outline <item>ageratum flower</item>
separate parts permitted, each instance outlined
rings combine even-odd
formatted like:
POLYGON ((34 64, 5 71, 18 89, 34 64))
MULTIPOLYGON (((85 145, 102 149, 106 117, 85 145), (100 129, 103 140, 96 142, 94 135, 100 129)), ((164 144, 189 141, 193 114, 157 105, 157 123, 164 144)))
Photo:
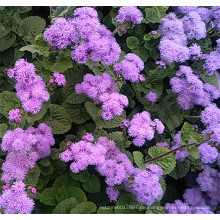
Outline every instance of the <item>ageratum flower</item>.
POLYGON ((132 22, 134 24, 140 24, 143 18, 141 11, 136 7, 134 6, 122 6, 124 7, 120 7, 119 12, 118 10, 117 20, 119 23, 132 22))
POLYGON ((31 214, 34 208, 34 200, 28 197, 28 196, 25 190, 25 185, 23 182, 19 181, 20 182, 15 182, 10 188, 4 191, 0 197, 0 209, 4 211, 2 212, 5 214, 18 214, 16 213, 23 214, 31 214))
POLYGON ((139 82, 144 80, 141 80, 142 76, 140 73, 144 68, 144 62, 136 55, 132 53, 128 53, 127 55, 126 53, 125 59, 121 61, 121 62, 114 65, 114 70, 116 71, 116 75, 122 74, 123 78, 132 82, 139 82))
POLYGON ((143 146, 146 140, 150 141, 151 140, 154 138, 155 131, 156 129, 159 134, 162 134, 164 130, 164 126, 160 120, 159 119, 151 120, 151 116, 149 112, 143 111, 142 113, 138 113, 133 116, 129 124, 128 129, 128 134, 129 136, 134 138, 133 140, 133 144, 138 147, 143 146))
POLYGON ((46 85, 41 77, 36 74, 35 66, 31 63, 30 63, 23 59, 20 59, 16 61, 14 68, 7 71, 8 75, 10 78, 14 78, 16 81, 15 90, 16 88, 17 95, 21 102, 22 102, 22 106, 25 111, 30 113, 35 114, 39 112, 42 106, 43 102, 48 102, 50 97, 48 92, 46 89, 46 85))
POLYGON ((1 145, 1 150, 9 152, 7 156, 5 161, 2 166, 2 170, 3 172, 1 180, 4 182, 9 183, 14 180, 23 180, 27 174, 29 170, 35 166, 37 160, 46 157, 50 154, 50 147, 54 145, 55 143, 52 133, 51 128, 45 124, 42 123, 36 128, 31 127, 26 130, 19 128, 14 129, 16 130, 8 130, 3 137, 1 145))

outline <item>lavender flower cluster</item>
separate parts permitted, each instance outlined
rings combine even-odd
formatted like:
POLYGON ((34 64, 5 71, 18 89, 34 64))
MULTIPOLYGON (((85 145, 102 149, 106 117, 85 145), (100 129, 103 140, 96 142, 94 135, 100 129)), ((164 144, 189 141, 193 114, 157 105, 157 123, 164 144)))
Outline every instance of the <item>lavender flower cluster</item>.
POLYGON ((136 7, 134 6, 122 6, 124 7, 120 7, 119 12, 118 10, 117 20, 119 23, 132 22, 134 24, 140 24, 143 18, 141 11, 136 7))
POLYGON ((15 88, 17 93, 18 98, 21 100, 23 109, 27 112, 29 112, 33 114, 35 114, 39 112, 42 106, 43 102, 47 102, 50 98, 49 94, 46 89, 46 86, 42 78, 36 74, 35 66, 31 63, 30 63, 23 59, 20 59, 16 61, 14 68, 10 69, 7 71, 9 78, 13 78, 17 81, 16 82, 15 88))
POLYGON ((10 110, 9 113, 9 120, 13 122, 13 121, 17 123, 20 123, 21 121, 21 116, 22 116, 20 112, 20 109, 12 109, 14 110, 10 110))
POLYGON ((134 138, 133 143, 134 145, 139 147, 143 146, 146 140, 150 141, 151 140, 154 138, 155 131, 159 132, 158 133, 158 134, 162 134, 164 130, 164 126, 160 120, 158 119, 156 119, 152 120, 149 112, 143 111, 142 113, 138 113, 133 116, 129 124, 128 129, 128 134, 129 136, 134 138))
POLYGON ((191 46, 187 45, 187 40, 200 40, 205 38, 207 30, 208 25, 206 25, 207 21, 211 22, 212 27, 216 27, 220 31, 220 24, 219 26, 220 16, 220 6, 214 6, 210 9, 202 7, 194 6, 181 6, 176 8, 175 12, 169 13, 165 18, 161 19, 161 24, 159 30, 162 36, 159 47, 162 60, 167 63, 180 62, 180 63, 184 62, 192 57, 193 60, 201 59, 205 62, 203 66, 206 70, 209 75, 215 74, 217 70, 220 69, 220 65, 218 61, 220 57, 218 40, 216 41, 217 45, 217 49, 209 54, 202 54, 200 46, 196 44, 192 44, 191 46), (184 16, 181 18, 177 18, 179 17, 184 16))
MULTIPOLYGON (((19 128, 14 129, 16 130, 8 130, 3 137, 1 145, 1 150, 8 152, 6 159, 2 166, 2 174, 1 181, 6 183, 6 185, 3 189, 3 193, 0 197, 0 209, 3 209, 5 214, 9 213, 12 214, 17 213, 26 214, 30 214, 34 207, 34 201, 28 197, 25 189, 26 185, 22 182, 25 178, 30 169, 34 167, 36 163, 36 161, 49 155, 50 153, 50 147, 55 144, 51 129, 45 124, 39 124, 38 128, 31 127, 26 130, 19 128), (10 184, 14 181, 14 182, 11 186, 10 184)), ((36 195, 36 189, 31 187, 31 192, 36 195)))
POLYGON ((91 74, 87 74, 85 75, 82 83, 78 84, 76 84, 75 89, 76 93, 79 94, 83 93, 89 96, 97 104, 102 104, 102 108, 103 110, 102 115, 103 119, 107 120, 111 120, 114 116, 119 116, 123 113, 123 108, 128 105, 128 100, 126 96, 118 93, 116 84, 112 81, 111 76, 107 73, 103 73, 102 76, 95 76, 91 74))
POLYGON ((115 71, 116 71, 116 75, 118 75, 122 74, 123 78, 132 82, 136 82, 136 83, 144 80, 144 76, 139 73, 144 69, 144 62, 136 55, 131 53, 127 53, 129 54, 126 54, 125 59, 118 63, 113 66, 115 71))
POLYGON ((50 147, 55 144, 51 129, 50 127, 42 123, 36 129, 31 127, 26 130, 19 128, 14 129, 16 130, 8 130, 3 137, 1 145, 1 150, 8 153, 6 160, 3 164, 2 167, 3 174, 1 180, 4 182, 9 183, 15 180, 22 181, 25 177, 29 170, 35 166, 36 161, 49 155, 50 153, 50 147))
POLYGON ((3 193, 0 197, 0 209, 4 210, 4 214, 18 214, 16 213, 23 214, 31 214, 34 208, 34 203, 33 199, 29 198, 25 190, 25 186, 26 187, 24 183, 20 181, 16 181, 12 186, 5 189, 3 193))
POLYGON ((50 27, 45 30, 44 35, 44 40, 50 43, 52 48, 65 49, 68 45, 73 45, 73 50, 71 54, 72 59, 76 61, 81 64, 86 63, 89 58, 95 62, 101 62, 105 65, 109 65, 113 63, 118 61, 121 51, 120 47, 116 41, 112 34, 105 26, 101 24, 99 20, 97 11, 91 7, 81 7, 74 10, 73 18, 69 19, 62 18, 58 18, 54 21, 50 27))
POLYGON ((106 191, 111 201, 116 201, 119 195, 119 191, 114 189, 114 185, 125 184, 128 190, 132 192, 137 196, 137 200, 146 204, 147 205, 151 205, 157 199, 161 199, 163 192, 159 181, 162 174, 162 170, 159 166, 155 165, 151 165, 147 166, 148 171, 144 171, 134 168, 127 156, 118 149, 114 142, 105 137, 100 137, 95 143, 92 134, 87 134, 82 137, 83 140, 76 143, 71 144, 69 148, 60 154, 60 159, 66 162, 72 161, 70 168, 73 173, 77 173, 82 170, 85 170, 89 165, 93 165, 100 174, 105 177, 105 180, 108 185, 107 191, 106 191), (132 186, 130 186, 129 179, 132 178, 133 180, 132 186))
POLYGON ((50 84, 56 83, 58 86, 65 86, 66 84, 66 79, 64 75, 59 73, 60 72, 54 72, 53 75, 54 76, 50 78, 50 84))
POLYGON ((194 40, 192 39, 198 40, 202 39, 206 37, 206 25, 204 19, 204 14, 206 14, 206 8, 190 7, 177 7, 176 12, 172 12, 168 14, 165 18, 161 19, 161 24, 159 28, 159 32, 162 37, 159 48, 162 60, 167 63, 180 62, 180 63, 184 62, 192 57, 194 59, 199 59, 202 55, 200 46, 196 44, 193 44, 190 46, 187 45, 188 41, 186 40, 194 40), (177 13, 185 14, 182 18, 178 18, 177 13))
POLYGON ((195 74, 193 72, 191 68, 187 66, 180 66, 180 70, 176 72, 176 77, 172 78, 170 81, 171 87, 173 91, 174 92, 178 94, 178 98, 177 100, 179 105, 182 109, 187 110, 192 108, 196 105, 201 105, 204 107, 212 103, 213 100, 218 98, 220 97, 220 93, 218 89, 213 85, 207 83, 203 83, 203 81, 195 74))
POLYGON ((220 201, 220 187, 219 183, 220 179, 220 173, 215 169, 211 168, 208 166, 203 166, 202 171, 196 178, 196 182, 191 183, 192 177, 187 177, 186 175, 186 179, 190 188, 186 189, 186 190, 183 197, 184 197, 185 203, 180 200, 175 200, 174 204, 168 203, 164 206, 169 215, 170 214, 214 214, 215 209, 216 211, 217 206, 220 201))

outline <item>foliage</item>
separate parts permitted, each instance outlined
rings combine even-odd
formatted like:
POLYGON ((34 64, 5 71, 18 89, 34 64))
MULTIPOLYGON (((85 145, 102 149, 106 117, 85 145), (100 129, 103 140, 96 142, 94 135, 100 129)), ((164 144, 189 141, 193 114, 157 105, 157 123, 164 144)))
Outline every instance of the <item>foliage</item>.
MULTIPOLYGON (((172 202, 181 197, 175 192, 182 192, 186 189, 184 177, 188 174, 196 174, 201 171, 203 164, 200 159, 198 146, 207 141, 206 136, 200 133, 205 129, 199 119, 203 107, 197 106, 191 110, 182 110, 178 104, 177 96, 171 89, 169 82, 179 68, 179 63, 167 64, 165 68, 159 68, 155 61, 161 60, 158 48, 161 37, 159 33, 152 35, 152 31, 158 30, 161 19, 174 8, 163 6, 145 6, 139 7, 143 15, 143 22, 137 26, 130 23, 125 25, 126 29, 124 33, 120 32, 121 25, 115 20, 120 7, 96 7, 100 20, 113 34, 122 49, 120 60, 123 60, 126 54, 133 53, 139 56, 144 63, 144 69, 141 73, 147 80, 137 83, 124 80, 121 76, 116 76, 113 65, 106 66, 99 62, 88 61, 83 65, 71 60, 71 47, 61 50, 54 49, 44 40, 43 33, 51 22, 60 17, 70 18, 77 7, 73 6, 62 6, 57 9, 50 7, 23 7, 0 7, 0 143, 7 130, 18 128, 27 129, 32 126, 37 127, 39 123, 44 123, 51 127, 55 140, 55 144, 51 150, 50 155, 38 161, 35 167, 30 170, 24 181, 25 185, 37 188, 37 193, 33 198, 35 202, 35 209, 33 213, 73 214, 138 214, 142 213, 153 214, 162 214, 166 213, 164 206, 167 201, 172 202), (79 142, 86 133, 92 133, 96 139, 104 136, 115 142, 119 150, 127 156, 133 165, 141 170, 146 170, 146 165, 153 164, 159 165, 163 171, 163 177, 159 178, 163 191, 163 198, 149 206, 137 202, 137 198, 122 185, 116 185, 120 192, 119 199, 115 202, 108 199, 106 192, 106 185, 105 178, 98 173, 94 167, 89 167, 85 170, 77 173, 70 172, 69 167, 70 163, 66 164, 59 158, 59 154, 68 148, 67 143, 79 142), (6 70, 13 67, 15 62, 20 58, 24 58, 35 65, 37 74, 43 78, 50 96, 50 100, 44 104, 39 112, 35 115, 22 111, 22 119, 19 124, 8 120, 10 109, 22 109, 22 104, 16 94, 15 81, 7 76, 6 70), (76 94, 75 85, 82 82, 85 75, 91 73, 98 76, 104 72, 108 72, 117 86, 117 91, 125 95, 128 99, 129 103, 120 116, 116 116, 111 120, 103 120, 102 115, 102 107, 100 103, 94 101, 84 94, 76 94), (145 143, 143 147, 137 147, 133 144, 132 139, 128 134, 128 128, 122 126, 122 121, 126 119, 131 120, 134 115, 143 111, 150 112, 152 119, 159 118, 166 128, 163 134, 155 135, 154 139, 145 143), (180 162, 176 157, 177 149, 172 148, 172 142, 179 131, 182 150, 186 150, 189 156, 180 162), (53 72, 60 72, 66 77, 66 84, 62 88, 50 83, 53 72), (158 100, 153 104, 144 97, 150 92, 155 92, 158 100), (168 146, 162 147, 156 143, 166 142, 168 146)), ((216 45, 212 43, 217 39, 217 31, 213 29, 213 33, 201 41, 203 51, 210 52, 216 45)), ((215 74, 209 76, 204 70, 200 75, 201 81, 219 87, 219 80, 215 74)), ((0 168, 8 155, 0 149, 0 168)), ((218 166, 215 162, 212 167, 218 166)), ((202 60, 199 67, 203 65, 202 60)), ((220 104, 217 99, 216 104, 220 104)), ((0 182, 0 187, 4 183, 0 182)))

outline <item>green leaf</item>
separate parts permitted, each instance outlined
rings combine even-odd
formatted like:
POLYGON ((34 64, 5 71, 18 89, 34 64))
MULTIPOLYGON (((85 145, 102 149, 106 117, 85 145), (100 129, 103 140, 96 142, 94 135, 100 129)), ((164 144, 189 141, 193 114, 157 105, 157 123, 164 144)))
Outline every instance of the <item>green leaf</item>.
POLYGON ((64 51, 59 51, 58 55, 48 57, 44 57, 43 60, 43 64, 44 68, 52 72, 56 72, 55 71, 63 73, 64 72, 69 69, 73 67, 73 63, 71 59, 70 51, 66 50, 64 51))
POLYGON ((182 178, 187 174, 190 168, 190 162, 189 160, 186 160, 182 161, 178 161, 176 162, 176 166, 174 170, 169 174, 170 176, 177 180, 177 179, 182 178))
POLYGON ((65 108, 62 107, 62 106, 54 104, 51 104, 46 114, 43 119, 43 122, 47 124, 52 128, 53 134, 62 134, 68 131, 71 127, 71 121, 69 116, 66 112, 65 108))
POLYGON ((31 169, 25 179, 25 181, 24 181, 27 186, 35 187, 36 186, 40 176, 40 170, 38 166, 36 165, 35 167, 31 169))
POLYGON ((82 182, 87 182, 90 176, 90 174, 87 170, 85 171, 81 171, 78 173, 71 173, 71 177, 76 180, 82 182))
POLYGON ((62 201, 57 205, 53 211, 53 214, 70 214, 70 211, 79 203, 76 198, 72 197, 67 199, 66 199, 62 201))
POLYGON ((67 174, 64 174, 60 176, 55 180, 54 185, 53 185, 56 190, 56 191, 64 185, 66 187, 72 187, 70 186, 76 187, 80 187, 80 183, 75 180, 71 177, 69 173, 65 173, 67 174))
POLYGON ((7 130, 8 128, 7 124, 3 123, 4 124, 0 124, 0 138, 2 138, 7 130))
POLYGON ((24 39, 30 42, 33 42, 35 38, 35 36, 43 31, 46 25, 46 23, 44 19, 40 17, 36 16, 30 16, 24 19, 23 20, 22 27, 24 39))
POLYGON ((18 13, 23 14, 24 13, 28 13, 26 12, 31 11, 32 7, 30 6, 20 6, 16 7, 17 14, 18 13))
POLYGON ((25 46, 21 48, 20 47, 20 51, 28 51, 32 53, 36 53, 40 54, 40 51, 32 45, 28 45, 26 46, 25 46))
POLYGON ((50 52, 49 53, 50 49, 50 46, 48 42, 44 41, 43 36, 43 34, 38 34, 35 38, 35 40, 33 44, 33 46, 40 52, 38 52, 39 54, 45 56, 43 57, 48 57, 50 52))
POLYGON ((34 114, 29 114, 26 116, 26 120, 29 125, 33 125, 35 121, 37 121, 43 118, 47 111, 47 107, 46 105, 48 104, 43 104, 42 108, 41 109, 37 114, 33 115, 34 114))
POLYGON ((41 159, 39 163, 43 166, 46 167, 50 165, 50 161, 49 158, 45 158, 41 159))
POLYGON ((66 187, 65 185, 61 185, 63 186, 61 187, 57 190, 55 197, 56 196, 57 203, 59 203, 64 200, 71 197, 75 197, 79 202, 83 202, 87 201, 87 198, 85 194, 80 188, 76 187, 66 187))
POLYGON ((187 147, 187 150, 190 155, 195 159, 199 159, 200 154, 199 153, 198 148, 195 146, 191 146, 187 147))
POLYGON ((91 119, 90 115, 87 112, 84 106, 82 105, 78 105, 70 104, 66 102, 64 102, 62 106, 65 108, 67 114, 69 115, 71 122, 78 124, 82 124, 86 122, 87 120, 91 119))
POLYGON ((51 18, 54 19, 59 17, 63 17, 69 10, 72 10, 77 7, 73 6, 60 6, 58 9, 54 10, 52 14, 51 13, 51 18))
POLYGON ((147 49, 143 47, 139 47, 139 48, 133 50, 132 52, 139 56, 142 60, 144 62, 146 62, 148 60, 149 54, 147 49))
POLYGON ((138 151, 134 151, 133 154, 134 161, 138 167, 139 169, 144 170, 146 169, 146 165, 144 163, 143 154, 142 153, 138 151))
POLYGON ((159 23, 161 19, 162 18, 166 16, 166 11, 167 11, 169 7, 165 6, 152 6, 148 7, 144 10, 146 15, 146 16, 143 20, 146 24, 151 23, 159 23))
POLYGON ((92 176, 91 174, 87 182, 82 183, 83 188, 88 192, 91 193, 96 193, 100 192, 101 186, 100 180, 99 179, 96 175, 92 174, 92 176))
POLYGON ((53 163, 52 165, 50 162, 49 166, 41 166, 40 165, 41 175, 46 176, 47 176, 51 175, 54 171, 53 163))
POLYGON ((97 105, 92 102, 86 102, 85 105, 85 107, 87 111, 95 122, 96 121, 101 117, 101 109, 98 108, 97 105))
POLYGON ((6 36, 8 33, 9 35, 10 30, 4 26, 4 25, 0 23, 0 38, 2 38, 6 36))
POLYGON ((206 83, 213 85, 218 89, 220 85, 219 86, 218 80, 216 75, 214 74, 210 76, 203 72, 201 73, 200 74, 200 75, 203 81, 206 83))
POLYGON ((8 114, 10 110, 17 108, 21 107, 20 106, 20 102, 16 95, 16 93, 7 91, 3 91, 5 92, 0 93, 0 113, 4 115, 7 119, 8 118, 8 114))
POLYGON ((56 196, 55 196, 57 191, 56 191, 55 187, 52 187, 45 189, 39 197, 40 198, 40 202, 46 205, 53 206, 55 206, 57 203, 56 196))
POLYGON ((127 140, 125 135, 122 133, 124 132, 116 131, 114 132, 109 133, 109 139, 113 140, 120 149, 124 149, 130 147, 131 143, 131 141, 127 140))
POLYGON ((189 123, 187 122, 185 122, 182 128, 181 133, 181 140, 183 145, 187 145, 189 141, 190 142, 194 142, 196 144, 200 144, 204 141, 203 140, 199 133, 195 131, 195 127, 189 123))
POLYGON ((86 96, 83 94, 79 94, 79 95, 77 94, 73 91, 67 98, 65 101, 70 104, 80 104, 86 101, 86 96))
POLYGON ((134 37, 135 36, 131 36, 127 38, 126 41, 127 47, 130 49, 134 49, 139 45, 139 41, 138 38, 134 37))
MULTIPOLYGON (((163 174, 168 174, 172 171, 174 170, 176 163, 175 157, 173 153, 171 153, 167 155, 153 161, 152 163, 154 163, 162 167, 163 171, 163 174)), ((148 151, 148 154, 152 157, 150 158, 155 158, 160 156, 170 151, 170 150, 164 147, 163 147, 153 146, 155 147, 151 147, 148 151)))
POLYGON ((97 206, 93 203, 89 201, 87 202, 85 202, 77 204, 71 211, 71 214, 89 214, 93 213, 97 210, 97 206))
POLYGON ((16 34, 15 34, 12 32, 10 32, 10 33, 5 36, 6 37, 1 38, 0 43, 0 51, 4 51, 11 47, 15 42, 16 38, 16 34))

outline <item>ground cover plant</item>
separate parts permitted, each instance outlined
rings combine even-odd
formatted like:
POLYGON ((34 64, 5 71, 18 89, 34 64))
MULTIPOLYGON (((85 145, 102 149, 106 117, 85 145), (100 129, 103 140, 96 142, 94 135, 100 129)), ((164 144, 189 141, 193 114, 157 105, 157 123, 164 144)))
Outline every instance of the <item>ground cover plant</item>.
POLYGON ((163 6, 139 7, 85 7, 62 6, 58 7, 0 7, 0 169, 0 214, 9 214, 158 214, 219 214, 220 208, 220 112, 219 106, 220 87, 220 7, 199 7, 195 6, 167 7, 163 6))

